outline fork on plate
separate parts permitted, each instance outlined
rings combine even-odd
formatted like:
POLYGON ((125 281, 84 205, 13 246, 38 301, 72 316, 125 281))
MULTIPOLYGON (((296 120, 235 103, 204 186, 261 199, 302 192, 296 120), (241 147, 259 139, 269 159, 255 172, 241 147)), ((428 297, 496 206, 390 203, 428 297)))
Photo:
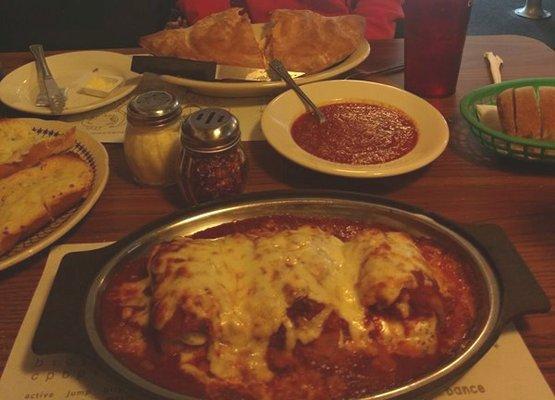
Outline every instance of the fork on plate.
MULTIPOLYGON (((48 71, 41 72, 38 58, 42 57, 45 65, 45 69, 47 69, 46 60, 44 59, 44 55, 42 45, 32 45, 28 47, 35 58, 35 65, 37 76, 37 81, 39 89, 38 93, 35 100, 35 105, 38 107, 50 107, 50 101, 48 97, 47 91, 44 79, 44 73, 46 72, 51 73, 48 71)), ((60 88, 63 98, 64 104, 67 99, 67 88, 60 88)))

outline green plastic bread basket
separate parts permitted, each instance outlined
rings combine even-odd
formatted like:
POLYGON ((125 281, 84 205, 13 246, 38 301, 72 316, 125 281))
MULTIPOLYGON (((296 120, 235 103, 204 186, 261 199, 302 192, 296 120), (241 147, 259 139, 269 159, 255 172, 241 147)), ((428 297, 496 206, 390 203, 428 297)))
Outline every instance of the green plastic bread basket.
POLYGON ((500 155, 517 159, 538 162, 555 163, 555 141, 551 141, 510 136, 502 132, 497 131, 490 128, 481 123, 478 119, 476 105, 480 104, 495 105, 498 94, 504 90, 510 88, 516 88, 526 86, 532 86, 537 89, 541 86, 555 86, 555 78, 531 78, 503 82, 498 84, 493 84, 475 90, 467 94, 460 103, 460 110, 462 115, 470 125, 471 131, 477 138, 482 145, 488 149, 495 152, 500 155))

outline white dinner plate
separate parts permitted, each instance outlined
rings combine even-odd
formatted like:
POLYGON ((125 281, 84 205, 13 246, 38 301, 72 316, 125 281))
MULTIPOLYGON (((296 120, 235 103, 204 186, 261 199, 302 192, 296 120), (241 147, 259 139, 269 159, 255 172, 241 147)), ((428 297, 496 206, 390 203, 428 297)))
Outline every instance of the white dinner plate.
MULTIPOLYGON (((283 81, 261 82, 212 82, 202 81, 167 75, 162 75, 161 79, 170 83, 190 88, 194 92, 206 95, 218 97, 253 97, 274 95, 286 89, 286 85, 283 81)), ((338 75, 354 68, 363 62, 368 56, 370 52, 370 47, 367 41, 363 40, 353 53, 341 62, 323 71, 301 77, 295 80, 300 85, 332 78, 338 75)), ((264 24, 253 24, 253 28, 255 35, 259 41, 262 40, 262 35, 264 24)))
MULTIPOLYGON (((76 130, 76 145, 69 151, 74 153, 89 164, 94 174, 91 190, 85 200, 46 225, 34 234, 21 241, 9 252, 0 256, 0 271, 10 267, 28 258, 42 250, 64 235, 86 215, 96 202, 105 188, 109 173, 108 155, 103 145, 85 132, 76 130)), ((70 129, 74 125, 60 121, 48 121, 32 118, 22 119, 30 123, 37 135, 46 134, 50 135, 70 129)))
MULTIPOLYGON (((130 70, 131 60, 130 56, 112 52, 100 51, 78 51, 49 56, 46 60, 54 78, 59 87, 68 88, 66 106, 60 115, 74 114, 93 110, 112 103, 126 96, 136 88, 140 80, 141 75, 135 73, 130 70), (100 74, 122 77, 124 82, 107 97, 101 98, 85 94, 79 92, 89 76, 95 70, 100 74)), ((30 62, 11 72, 0 83, 0 100, 8 106, 17 110, 35 114, 48 115, 56 115, 47 107, 35 107, 35 101, 38 90, 35 62, 30 62)))
POLYGON ((416 146, 407 154, 395 160, 380 164, 362 165, 343 164, 324 160, 305 151, 293 140, 290 130, 295 120, 307 111, 304 105, 296 94, 291 89, 283 93, 271 101, 263 112, 261 123, 263 133, 271 146, 283 156, 304 167, 327 174, 358 178, 377 178, 403 174, 425 166, 437 158, 446 148, 449 137, 448 125, 440 112, 425 100, 408 92, 392 86, 372 82, 351 80, 333 80, 304 85, 303 89, 316 105, 320 106, 328 104, 344 102, 360 102, 394 106, 403 111, 410 117, 417 127, 418 135, 416 146))

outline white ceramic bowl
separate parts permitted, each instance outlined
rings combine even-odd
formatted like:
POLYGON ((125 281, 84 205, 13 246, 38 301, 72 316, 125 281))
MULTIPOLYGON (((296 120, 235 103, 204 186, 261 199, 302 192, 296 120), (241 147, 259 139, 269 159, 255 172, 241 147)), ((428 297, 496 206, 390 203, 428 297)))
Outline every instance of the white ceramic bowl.
POLYGON ((272 147, 281 154, 292 161, 307 168, 327 174, 359 178, 372 178, 398 175, 418 169, 430 163, 442 153, 447 145, 449 137, 448 125, 440 112, 425 100, 410 93, 392 86, 372 82, 349 80, 333 80, 306 84, 301 87, 317 106, 335 103, 348 102, 359 102, 390 105, 404 111, 414 122, 418 130, 418 137, 416 147, 405 155, 395 160, 381 164, 363 165, 342 164, 321 159, 307 152, 297 145, 291 136, 290 129, 295 120, 308 110, 292 90, 286 91, 271 101, 263 112, 261 123, 263 133, 272 147))

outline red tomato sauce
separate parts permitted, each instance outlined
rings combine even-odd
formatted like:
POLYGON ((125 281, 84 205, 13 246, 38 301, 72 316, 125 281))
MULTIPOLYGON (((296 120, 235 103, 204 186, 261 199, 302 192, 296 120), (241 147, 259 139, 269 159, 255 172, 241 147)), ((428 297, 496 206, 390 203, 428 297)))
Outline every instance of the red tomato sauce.
POLYGON ((327 119, 321 126, 311 113, 305 113, 294 122, 291 131, 294 141, 304 150, 320 158, 339 163, 359 165, 379 164, 397 159, 405 155, 415 147, 418 137, 417 129, 413 121, 403 112, 392 107, 375 104, 357 103, 338 103, 319 107, 327 119))
MULTIPOLYGON (((449 282, 447 289, 451 295, 449 301, 444 301, 438 329, 438 350, 433 354, 415 357, 390 354, 380 347, 377 354, 371 356, 339 346, 339 335, 349 336, 347 323, 333 312, 326 320, 322 334, 315 340, 305 345, 298 343, 291 354, 285 351, 285 330, 282 326, 271 338, 266 357, 269 366, 275 376, 267 385, 273 399, 288 400, 309 399, 313 400, 358 398, 409 382, 437 368, 462 350, 468 342, 479 301, 473 272, 462 263, 456 255, 427 239, 414 239, 431 270, 440 271, 449 282)), ((148 380, 168 389, 195 397, 211 399, 247 400, 260 398, 250 388, 236 387, 217 380, 206 385, 179 370, 179 351, 187 346, 178 340, 183 332, 192 330, 210 333, 202 321, 177 312, 161 333, 148 326, 144 328, 122 319, 122 308, 114 299, 114 294, 123 283, 139 281, 147 276, 147 256, 124 264, 112 275, 102 296, 98 313, 98 325, 105 344, 111 353, 131 370, 148 380), (126 351, 126 346, 131 346, 139 335, 146 343, 146 351, 141 355, 126 351)), ((361 231, 370 227, 391 230, 383 226, 370 226, 360 222, 343 219, 305 218, 283 215, 255 218, 221 225, 196 233, 193 238, 214 238, 235 233, 262 235, 306 225, 313 225, 344 240, 349 240, 361 231)), ((411 307, 415 310, 412 319, 429 313, 434 306, 433 299, 440 296, 437 286, 420 286, 411 290, 411 307)), ((292 320, 311 318, 320 311, 322 305, 307 298, 300 298, 288 308, 287 313, 292 320)), ((398 312, 394 307, 382 308, 377 305, 366 309, 369 323, 380 317, 398 317, 398 312)), ((196 367, 209 372, 207 357, 207 345, 195 347, 200 360, 196 367)))

